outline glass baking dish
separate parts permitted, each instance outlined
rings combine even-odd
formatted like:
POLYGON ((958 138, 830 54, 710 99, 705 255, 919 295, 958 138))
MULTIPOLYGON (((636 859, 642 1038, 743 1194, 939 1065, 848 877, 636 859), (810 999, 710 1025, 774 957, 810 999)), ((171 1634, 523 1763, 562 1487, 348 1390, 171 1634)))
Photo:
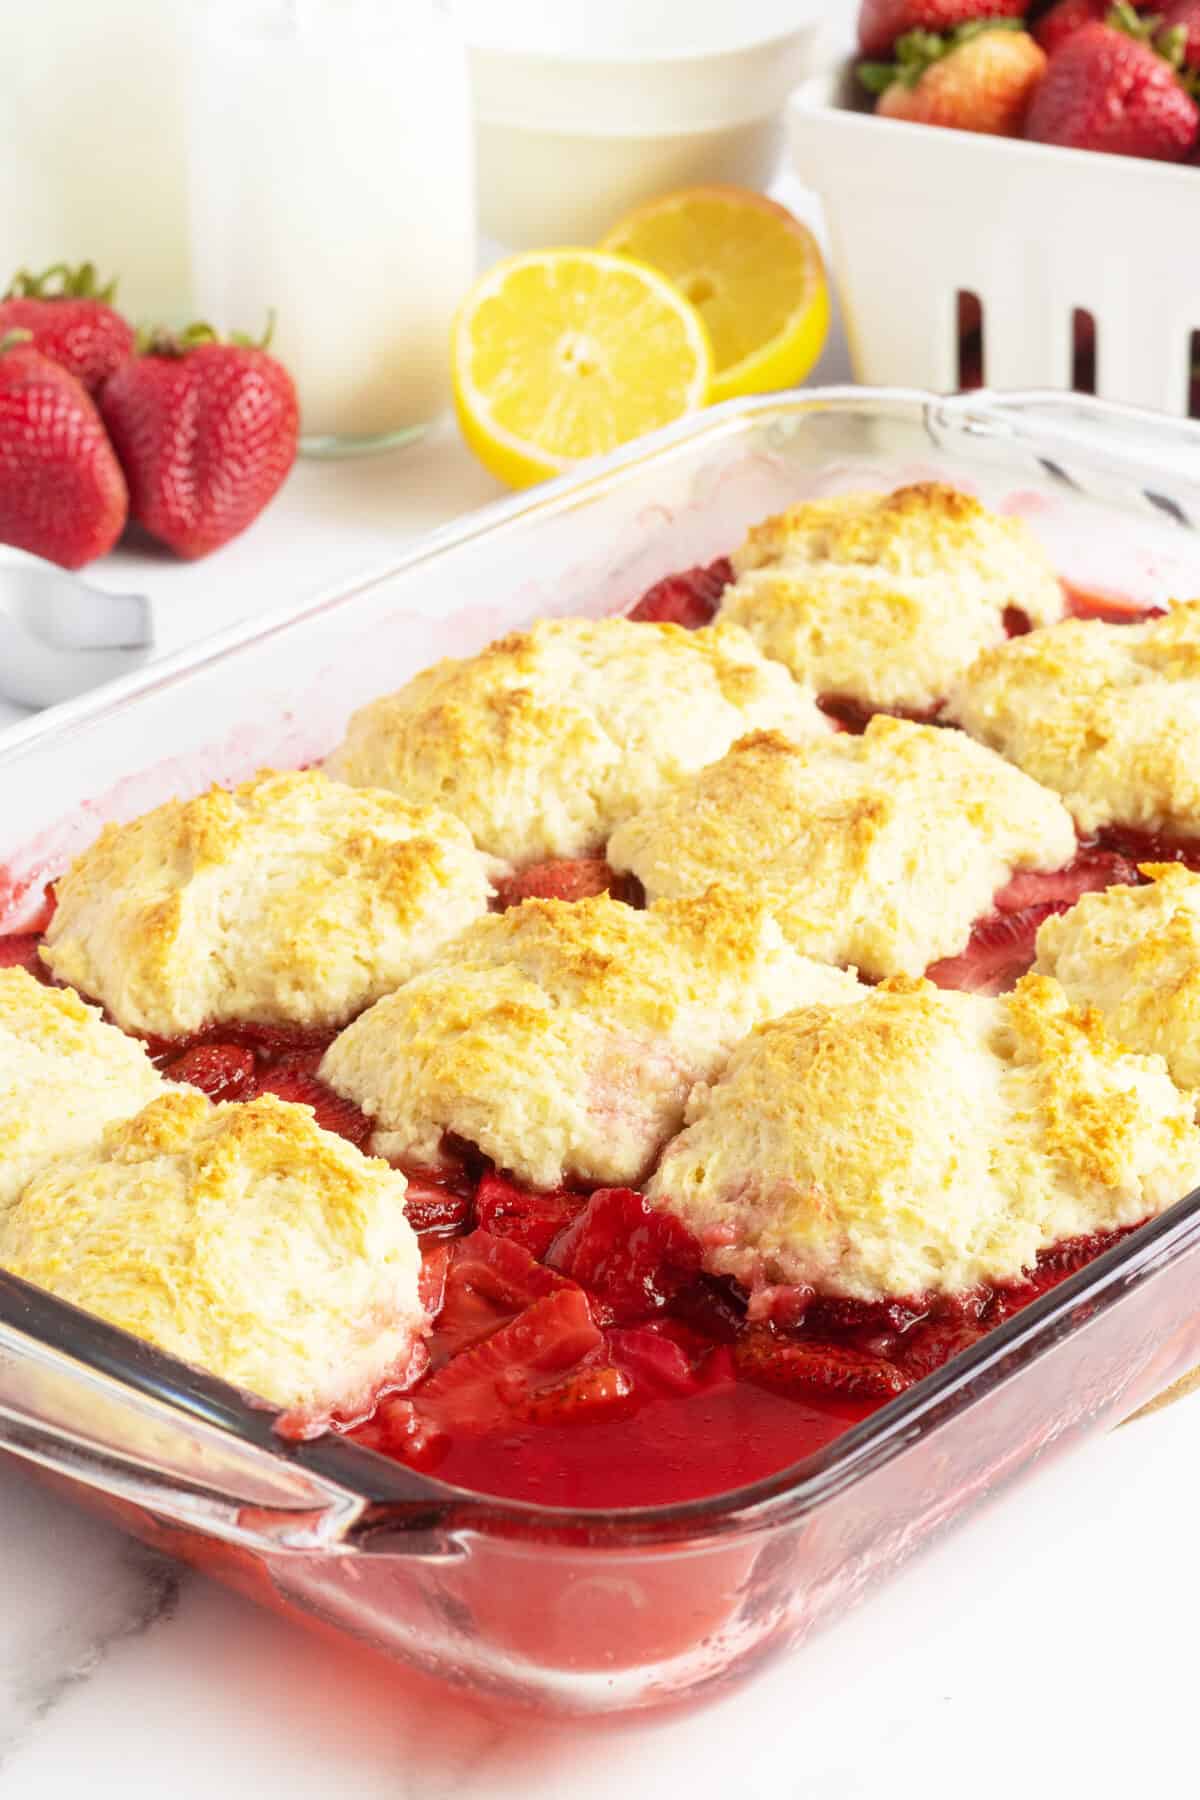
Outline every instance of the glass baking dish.
MULTIPOLYGON (((538 1507, 465 1493, 334 1437, 292 1444, 275 1435, 271 1414, 234 1390, 13 1278, 0 1273, 0 1449, 145 1538, 292 1616, 345 1633, 422 1670, 539 1709, 583 1713, 647 1707, 713 1691, 806 1637, 954 1520, 1083 1437, 1127 1416, 1200 1363, 1200 1192, 1196 1192, 819 1453, 751 1488, 678 1506, 590 1512, 538 1507)), ((656 577, 726 551, 759 516, 809 492, 940 476, 1028 515, 1073 583, 1153 600, 1200 590, 1200 432, 1188 425, 1071 396, 978 394, 951 400, 913 392, 845 389, 730 403, 574 476, 437 533, 378 579, 206 644, 11 732, 0 748, 0 932, 29 925, 45 883, 107 818, 131 816, 171 793, 321 756, 354 706, 445 652, 463 653, 540 612, 605 612, 628 605, 656 577)))

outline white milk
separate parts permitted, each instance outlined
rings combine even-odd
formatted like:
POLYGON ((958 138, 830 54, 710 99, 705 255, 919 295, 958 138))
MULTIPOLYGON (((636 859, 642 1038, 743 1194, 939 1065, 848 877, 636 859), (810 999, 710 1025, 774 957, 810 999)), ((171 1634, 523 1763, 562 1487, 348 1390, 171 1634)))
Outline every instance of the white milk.
POLYGON ((472 132, 465 54, 455 29, 435 0, 228 0, 203 15, 192 57, 190 158, 196 298, 199 314, 222 328, 259 332, 270 309, 277 319, 272 348, 297 380, 304 435, 311 448, 351 448, 422 426, 447 404, 450 320, 473 275, 474 217, 472 132))
POLYGON ((5 45, 0 54, 0 281, 0 292, 19 265, 38 270, 60 261, 94 261, 104 278, 120 277, 119 302, 135 320, 183 322, 189 309, 185 164, 181 74, 185 0, 0 0, 5 45))

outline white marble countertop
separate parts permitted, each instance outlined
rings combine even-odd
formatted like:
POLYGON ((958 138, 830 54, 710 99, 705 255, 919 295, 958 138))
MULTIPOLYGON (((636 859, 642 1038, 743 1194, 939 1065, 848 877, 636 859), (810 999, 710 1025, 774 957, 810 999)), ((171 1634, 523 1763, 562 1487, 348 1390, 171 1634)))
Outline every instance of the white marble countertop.
MULTIPOLYGON (((758 1800, 992 1800, 1082 1793, 1103 1800, 1133 1791, 1192 1792, 1195 1599, 1200 1583, 1196 1496, 1200 1488, 1200 1401, 1194 1400, 1092 1444, 979 1518, 832 1632, 706 1711, 603 1728, 535 1727, 458 1698, 433 1699, 426 1684, 310 1638, 208 1582, 165 1562, 43 1492, 12 1468, 0 1470, 0 1778, 3 1800, 57 1800, 72 1793, 152 1800, 305 1800, 347 1795, 359 1800, 641 1800, 645 1797, 758 1800)), ((245 538, 195 566, 123 552, 94 572, 104 584, 150 592, 164 650, 382 565, 414 535, 496 496, 446 425, 421 445, 369 462, 300 465, 280 500, 245 538)), ((845 379, 844 349, 836 342, 818 376, 845 379)))

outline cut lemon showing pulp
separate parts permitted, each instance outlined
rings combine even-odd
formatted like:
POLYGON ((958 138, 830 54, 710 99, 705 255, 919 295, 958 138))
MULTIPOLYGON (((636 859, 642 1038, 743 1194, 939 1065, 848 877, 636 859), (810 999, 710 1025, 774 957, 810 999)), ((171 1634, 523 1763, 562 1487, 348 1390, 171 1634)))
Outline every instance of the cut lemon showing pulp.
POLYGON ((456 409, 467 442, 490 472, 516 488, 546 478, 701 407, 708 399, 714 361, 705 326, 695 309, 661 274, 624 257, 584 248, 522 254, 498 264, 476 284, 461 308, 453 328, 452 363, 456 409))
POLYGON ((717 364, 709 399, 714 401, 793 386, 809 373, 824 346, 829 324, 829 299, 821 253, 811 233, 785 209, 761 195, 741 188, 715 186, 678 192, 631 212, 606 236, 603 249, 636 258, 662 272, 704 316, 717 364))

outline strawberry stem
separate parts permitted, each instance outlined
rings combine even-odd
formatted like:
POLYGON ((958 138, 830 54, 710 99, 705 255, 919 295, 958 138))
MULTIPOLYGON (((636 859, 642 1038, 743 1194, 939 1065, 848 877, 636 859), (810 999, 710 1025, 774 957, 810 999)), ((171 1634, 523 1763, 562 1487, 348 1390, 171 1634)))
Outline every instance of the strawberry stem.
POLYGON ((896 82, 913 89, 930 67, 964 45, 991 31, 1023 31, 1023 18, 988 19, 967 21, 948 33, 940 34, 919 30, 910 31, 899 38, 893 46, 893 62, 861 62, 856 71, 859 81, 866 90, 878 96, 896 82))
POLYGON ((223 338, 216 328, 204 321, 195 321, 177 332, 161 325, 139 328, 136 339, 137 354, 170 357, 182 357, 192 350, 207 345, 227 344, 241 348, 267 351, 273 338, 276 320, 275 308, 268 309, 266 325, 262 336, 256 339, 246 332, 234 331, 223 338))
POLYGON ((115 298, 117 283, 115 278, 104 285, 100 285, 95 265, 89 261, 75 267, 65 262, 55 263, 38 275, 21 268, 13 278, 3 299, 27 298, 52 300, 59 299, 92 299, 110 305, 115 298))

